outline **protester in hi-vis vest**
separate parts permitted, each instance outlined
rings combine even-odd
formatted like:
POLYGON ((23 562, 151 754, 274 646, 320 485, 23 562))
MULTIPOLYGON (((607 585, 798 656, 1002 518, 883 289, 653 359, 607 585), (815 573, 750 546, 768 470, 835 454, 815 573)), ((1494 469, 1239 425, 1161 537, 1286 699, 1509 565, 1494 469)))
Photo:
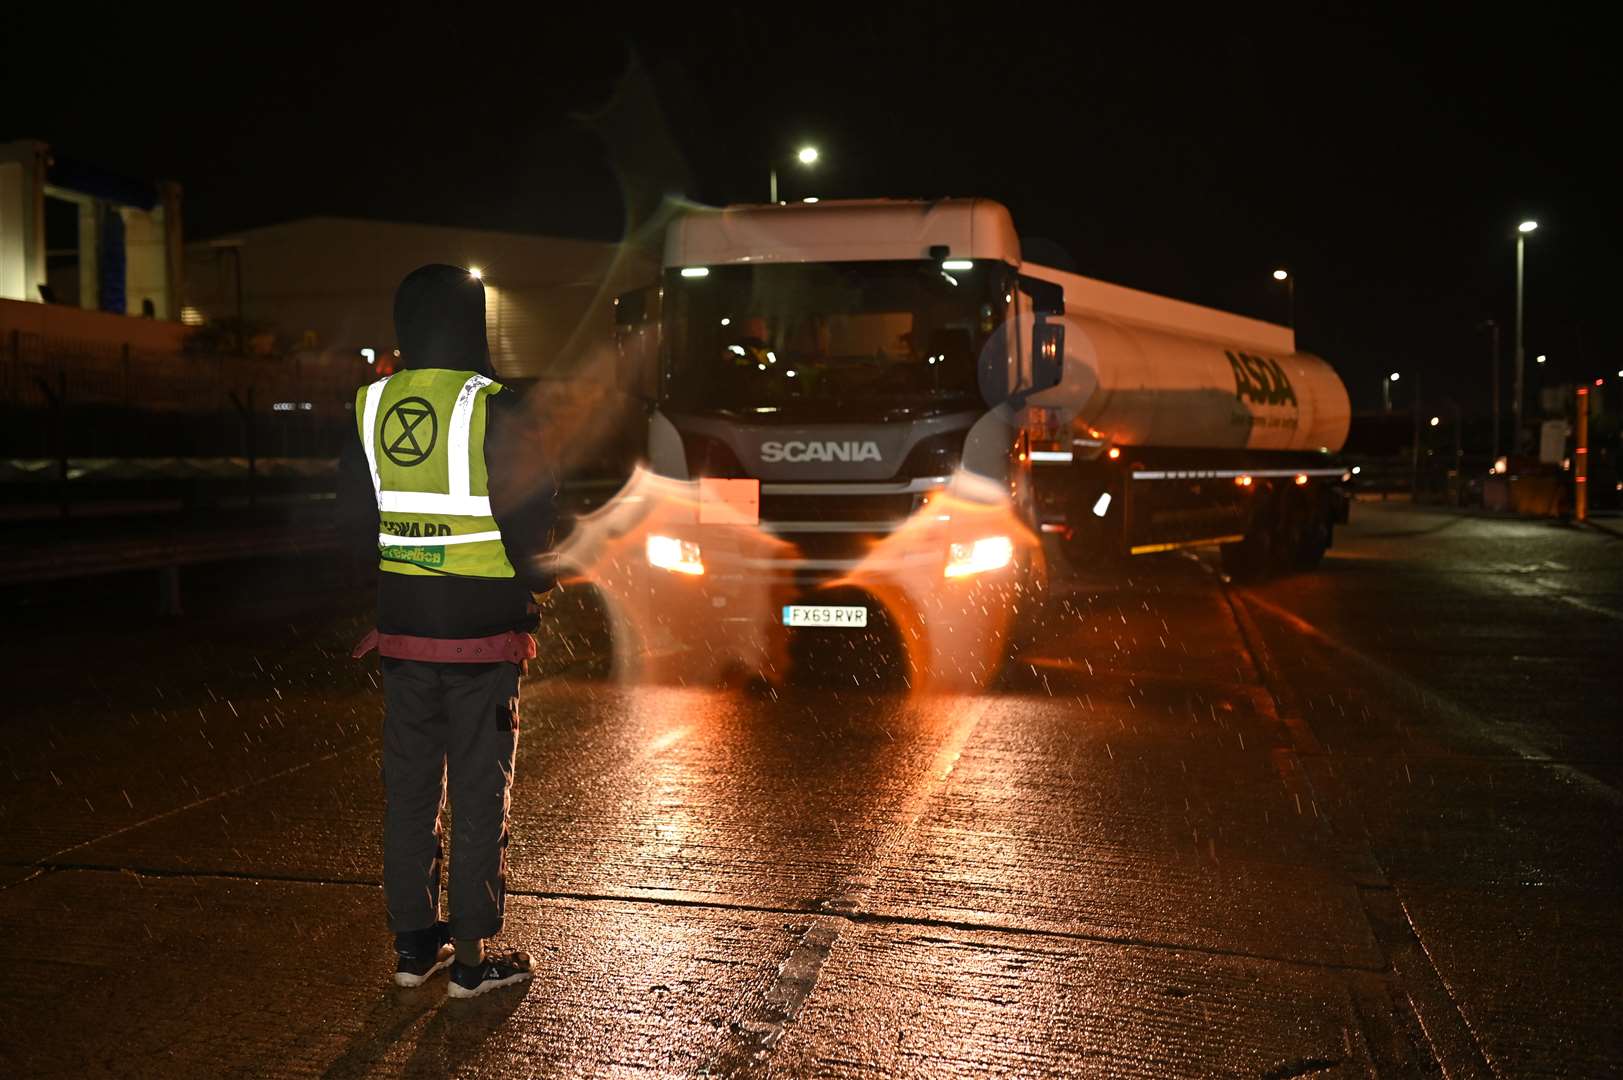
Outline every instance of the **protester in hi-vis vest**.
POLYGON ((519 681, 526 660, 534 656, 535 594, 552 587, 543 561, 553 521, 555 485, 520 479, 538 475, 518 396, 494 380, 486 342, 484 287, 467 269, 430 264, 405 277, 393 304, 401 370, 361 389, 355 398, 356 437, 346 444, 340 459, 339 512, 346 530, 376 556, 380 569, 376 627, 357 647, 356 656, 378 648, 384 687, 383 774, 385 788, 384 877, 388 922, 396 937, 396 984, 415 987, 449 965, 451 997, 468 997, 531 978, 531 958, 523 952, 486 947, 503 924, 509 803, 519 722, 519 681), (441 822, 448 787, 453 814, 448 923, 440 918, 441 822))

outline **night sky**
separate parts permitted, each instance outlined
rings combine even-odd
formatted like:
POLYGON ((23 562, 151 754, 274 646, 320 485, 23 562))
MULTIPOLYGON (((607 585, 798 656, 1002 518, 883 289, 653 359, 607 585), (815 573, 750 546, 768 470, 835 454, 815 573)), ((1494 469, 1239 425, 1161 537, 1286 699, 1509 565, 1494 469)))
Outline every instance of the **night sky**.
POLYGON ((1484 317, 1502 321, 1508 395, 1516 222, 1530 215, 1542 224, 1528 247, 1528 383, 1615 374, 1623 365, 1619 320, 1618 77, 1597 27, 1543 4, 1516 18, 1459 7, 1452 15, 1270 13, 1218 22, 1161 12, 1136 22, 1016 4, 840 7, 798 4, 796 17, 690 5, 660 20, 622 4, 598 23, 453 5, 290 17, 281 6, 230 21, 159 23, 161 8, 124 8, 119 20, 27 25, 38 51, 8 50, 0 138, 41 137, 58 152, 138 176, 184 183, 189 238, 319 213, 616 239, 669 193, 709 203, 765 199, 768 163, 777 158, 785 197, 986 195, 1008 204, 1023 235, 1057 242, 1085 275, 1283 322, 1286 297, 1269 273, 1280 264, 1296 271, 1299 342, 1340 369, 1360 409, 1376 405, 1384 371, 1424 372, 1428 400, 1446 395, 1485 413, 1489 370, 1484 317), (824 160, 809 174, 791 160, 802 141, 818 145, 824 160), (1535 352, 1553 361, 1535 373, 1535 352))

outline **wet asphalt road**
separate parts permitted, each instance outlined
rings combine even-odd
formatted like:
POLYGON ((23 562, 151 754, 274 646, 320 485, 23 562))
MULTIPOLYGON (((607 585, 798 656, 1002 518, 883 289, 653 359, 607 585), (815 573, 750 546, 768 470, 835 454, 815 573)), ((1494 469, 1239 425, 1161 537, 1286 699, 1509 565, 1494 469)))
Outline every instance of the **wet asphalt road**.
MULTIPOLYGON (((314 605, 263 603, 253 621, 202 613, 173 623, 115 620, 90 663, 72 657, 73 632, 41 632, 14 650, 13 699, 0 731, 0 932, 11 961, 0 973, 0 1070, 7 1074, 289 1075, 1264 1076, 1608 1075, 1623 1069, 1619 846, 1623 539, 1602 532, 1361 504, 1321 573, 1229 588, 1199 559, 1160 558, 1123 579, 1064 578, 1037 639, 990 693, 915 699, 799 685, 775 695, 730 688, 618 687, 597 676, 590 631, 554 634, 546 675, 527 682, 514 808, 507 942, 531 949, 540 971, 528 989, 448 1004, 441 977, 419 991, 394 990, 379 887, 378 697, 366 668, 343 655, 361 623, 341 589, 314 605)), ((294 580, 264 584, 281 599, 300 593, 294 580)))

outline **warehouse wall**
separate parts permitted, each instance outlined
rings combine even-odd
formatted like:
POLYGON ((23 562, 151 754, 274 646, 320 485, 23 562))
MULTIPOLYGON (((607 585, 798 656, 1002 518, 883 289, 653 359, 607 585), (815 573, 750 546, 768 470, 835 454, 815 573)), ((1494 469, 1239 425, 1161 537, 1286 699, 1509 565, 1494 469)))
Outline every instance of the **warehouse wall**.
POLYGON ((646 254, 622 251, 619 245, 518 234, 336 218, 310 218, 188 246, 186 318, 189 322, 229 319, 236 317, 236 273, 240 259, 244 320, 272 327, 291 346, 343 352, 370 346, 384 356, 395 347, 391 308, 395 285, 413 269, 430 261, 480 267, 485 278, 491 350, 499 374, 511 378, 598 377, 600 365, 592 351, 610 339, 613 295, 654 279, 657 264, 646 254))

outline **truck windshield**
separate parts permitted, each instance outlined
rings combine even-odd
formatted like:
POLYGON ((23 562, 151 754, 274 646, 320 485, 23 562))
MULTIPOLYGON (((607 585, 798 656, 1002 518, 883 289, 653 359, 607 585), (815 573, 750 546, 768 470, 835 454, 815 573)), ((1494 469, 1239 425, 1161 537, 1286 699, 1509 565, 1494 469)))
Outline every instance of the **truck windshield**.
POLYGON ((1013 275, 1001 262, 981 261, 954 270, 932 261, 886 261, 713 267, 704 275, 670 271, 665 291, 669 333, 664 392, 667 405, 681 411, 728 411, 786 420, 860 419, 984 407, 978 388, 977 357, 1009 313, 1013 275))

